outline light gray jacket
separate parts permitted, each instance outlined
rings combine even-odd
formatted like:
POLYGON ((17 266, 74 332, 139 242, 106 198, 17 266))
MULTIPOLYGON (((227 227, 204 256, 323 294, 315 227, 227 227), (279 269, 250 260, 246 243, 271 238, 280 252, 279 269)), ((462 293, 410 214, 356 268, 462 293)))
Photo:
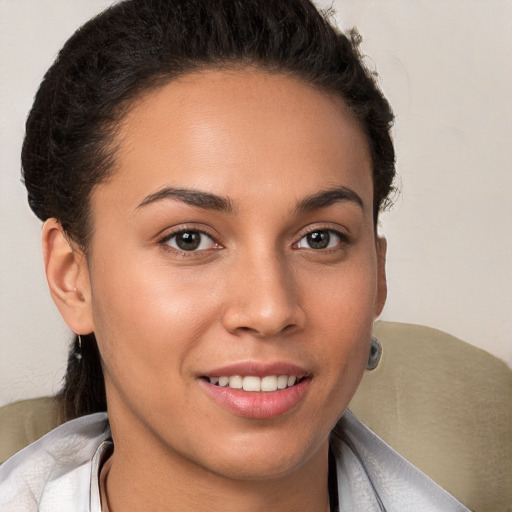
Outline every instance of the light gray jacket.
MULTIPOLYGON (((0 512, 101 512, 98 477, 103 458, 110 453, 111 444, 107 413, 98 413, 70 421, 58 427, 34 443, 19 452, 0 466, 0 512)), ((465 512, 469 510, 398 454, 347 411, 341 420, 332 441, 337 463, 337 472, 340 512, 465 512)))

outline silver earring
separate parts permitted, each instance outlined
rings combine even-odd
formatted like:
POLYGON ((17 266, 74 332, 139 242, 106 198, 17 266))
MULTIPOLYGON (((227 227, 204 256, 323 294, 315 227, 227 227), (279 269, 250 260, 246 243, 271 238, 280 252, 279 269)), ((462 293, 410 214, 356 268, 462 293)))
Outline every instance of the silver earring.
POLYGON ((75 356, 78 361, 81 361, 82 357, 83 357, 82 352, 82 342, 80 334, 77 334, 78 342, 78 350, 75 356))
POLYGON ((378 365, 380 361, 382 354, 382 346, 378 339, 374 337, 371 338, 370 349, 366 369, 370 371, 375 369, 378 365))

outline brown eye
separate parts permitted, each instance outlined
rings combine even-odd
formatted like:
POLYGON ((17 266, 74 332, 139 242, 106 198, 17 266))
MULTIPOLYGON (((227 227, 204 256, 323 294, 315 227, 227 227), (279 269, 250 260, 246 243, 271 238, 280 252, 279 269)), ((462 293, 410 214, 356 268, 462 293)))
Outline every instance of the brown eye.
POLYGON ((181 231, 168 238, 165 242, 166 244, 175 249, 188 252, 205 250, 217 247, 217 245, 212 238, 203 232, 192 230, 187 230, 185 231, 181 231))
POLYGON ((317 231, 315 232, 309 233, 306 237, 309 246, 314 249, 324 249, 328 247, 330 240, 330 236, 329 232, 325 231, 317 231))
POLYGON ((182 250, 189 251, 196 250, 200 246, 201 240, 201 234, 194 232, 184 232, 176 235, 176 246, 182 250))
POLYGON ((317 230, 309 233, 302 237, 297 245, 297 248, 303 248, 319 250, 332 248, 336 246, 340 243, 342 238, 341 235, 332 230, 317 230))

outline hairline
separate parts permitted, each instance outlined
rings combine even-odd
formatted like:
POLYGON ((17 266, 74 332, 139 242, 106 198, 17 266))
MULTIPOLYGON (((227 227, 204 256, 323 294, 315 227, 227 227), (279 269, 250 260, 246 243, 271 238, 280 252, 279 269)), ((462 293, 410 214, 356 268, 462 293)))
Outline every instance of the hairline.
POLYGON ((298 71, 287 68, 282 64, 260 61, 248 58, 216 59, 210 62, 193 62, 178 72, 171 74, 159 72, 145 78, 137 85, 126 92, 112 109, 113 115, 109 121, 98 124, 96 130, 104 133, 104 143, 101 150, 109 163, 104 166, 102 178, 90 188, 85 211, 86 217, 85 226, 86 239, 82 241, 75 240, 86 255, 94 233, 94 226, 92 220, 92 196, 97 186, 107 183, 121 169, 117 164, 117 156, 122 144, 121 132, 124 122, 132 111, 149 96, 163 89, 168 85, 186 77, 217 71, 228 72, 252 71, 284 76, 324 94, 340 99, 343 106, 357 124, 364 138, 368 151, 371 163, 372 199, 374 229, 377 229, 378 216, 379 212, 375 203, 375 164, 373 160, 371 145, 371 139, 363 124, 350 104, 341 92, 326 84, 315 82, 314 77, 309 79, 298 71))

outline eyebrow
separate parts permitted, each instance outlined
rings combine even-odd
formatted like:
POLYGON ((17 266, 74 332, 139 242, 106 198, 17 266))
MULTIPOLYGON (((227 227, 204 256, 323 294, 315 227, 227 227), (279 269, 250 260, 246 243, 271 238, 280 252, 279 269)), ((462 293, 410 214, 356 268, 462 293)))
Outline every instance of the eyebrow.
POLYGON ((146 206, 165 199, 172 199, 180 201, 186 204, 208 210, 222 211, 229 213, 234 210, 233 205, 230 199, 225 197, 202 191, 180 188, 166 187, 145 197, 143 201, 138 205, 136 209, 142 208, 146 206))
MULTIPOLYGON (((177 200, 189 205, 204 209, 232 213, 235 209, 232 202, 229 198, 206 192, 192 189, 166 187, 145 197, 141 203, 137 206, 136 210, 159 201, 170 199, 177 200)), ((318 192, 302 199, 295 208, 297 213, 305 213, 319 209, 325 208, 335 203, 346 201, 356 203, 364 212, 364 202, 358 194, 349 188, 342 186, 318 192)))
POLYGON ((299 202, 296 208, 297 213, 304 213, 327 207, 338 202, 352 202, 356 204, 364 211, 364 203, 360 196, 356 192, 349 188, 343 186, 325 190, 306 197, 299 202))

